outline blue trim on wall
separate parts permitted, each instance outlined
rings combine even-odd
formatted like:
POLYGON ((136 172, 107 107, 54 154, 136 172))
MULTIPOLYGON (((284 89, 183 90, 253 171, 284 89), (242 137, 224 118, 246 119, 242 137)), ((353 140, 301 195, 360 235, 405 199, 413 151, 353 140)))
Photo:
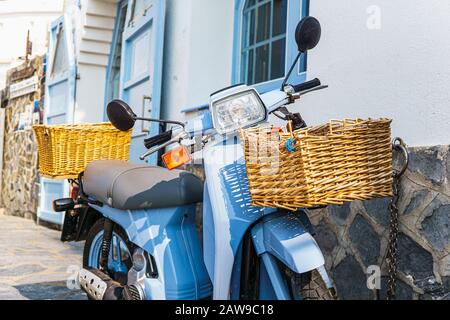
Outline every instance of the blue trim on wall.
POLYGON ((116 49, 115 44, 117 40, 120 20, 120 14, 123 7, 128 4, 128 0, 121 0, 118 4, 116 10, 116 14, 112 39, 106 72, 106 76, 104 96, 104 100, 103 117, 104 121, 108 121, 106 111, 106 107, 108 103, 108 98, 110 91, 109 84, 109 80, 111 73, 111 69, 113 58, 115 54, 116 49))
MULTIPOLYGON (((298 52, 295 40, 295 31, 297 23, 304 16, 309 15, 309 4, 310 0, 288 0, 288 6, 287 29, 286 42, 287 46, 286 51, 285 74, 294 60, 298 52)), ((236 84, 240 82, 240 72, 241 66, 240 59, 241 54, 242 14, 245 3, 246 0, 235 0, 234 15, 233 49, 232 64, 232 84, 236 84)), ((283 79, 281 78, 253 85, 260 93, 263 93, 280 87, 283 79)), ((300 68, 296 68, 297 72, 293 72, 290 78, 290 82, 296 84, 304 82, 306 79, 306 72, 299 72, 300 68)), ((304 65, 306 64, 306 57, 304 57, 300 63, 304 65)))
MULTIPOLYGON (((71 21, 65 14, 51 23, 48 53, 46 56, 45 75, 46 79, 45 88, 45 101, 44 124, 49 124, 49 119, 58 117, 65 116, 63 123, 71 124, 74 120, 74 113, 76 93, 76 81, 77 67, 75 53, 73 45, 72 30, 71 21), (58 45, 57 39, 58 25, 62 23, 63 31, 65 34, 65 47, 67 51, 67 64, 68 68, 63 74, 52 76, 52 70, 55 57, 55 50, 58 45), (56 110, 52 107, 52 87, 62 85, 63 82, 67 82, 66 93, 66 105, 56 110)), ((64 197, 69 194, 69 186, 67 182, 63 180, 53 180, 40 176, 40 182, 41 188, 39 198, 39 205, 37 209, 37 215, 38 219, 61 225, 64 219, 64 214, 55 212, 51 209, 51 203, 54 199, 64 197), (54 188, 49 190, 52 185, 54 188)))
MULTIPOLYGON (((150 117, 160 119, 160 113, 162 90, 162 76, 164 45, 165 11, 166 13, 166 0, 152 0, 152 7, 131 26, 129 24, 131 13, 131 7, 129 6, 127 12, 126 26, 123 35, 121 66, 120 79, 120 99, 129 102, 130 91, 137 85, 145 81, 149 81, 148 86, 144 89, 145 94, 152 97, 150 117), (143 70, 142 74, 137 75, 130 79, 130 72, 132 65, 131 55, 132 51, 131 45, 139 36, 150 29, 152 28, 150 39, 151 43, 148 43, 150 50, 149 54, 153 61, 149 62, 153 64, 153 74, 143 70), (151 81, 148 80, 152 77, 151 81)), ((132 136, 130 151, 130 158, 138 162, 137 151, 142 153, 146 150, 141 141, 145 137, 159 134, 159 126, 154 124, 150 126, 150 133, 141 132, 132 136)), ((157 160, 157 155, 155 154, 146 159, 146 163, 156 164, 157 160)))

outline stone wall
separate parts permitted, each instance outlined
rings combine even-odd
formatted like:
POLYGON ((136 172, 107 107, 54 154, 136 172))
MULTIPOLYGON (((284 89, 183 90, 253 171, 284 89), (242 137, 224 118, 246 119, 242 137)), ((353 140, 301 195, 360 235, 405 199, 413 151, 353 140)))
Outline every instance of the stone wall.
MULTIPOLYGON (((398 276, 397 299, 450 299, 450 164, 449 145, 424 148, 410 148, 410 160, 409 167, 401 181, 399 204, 400 230, 398 241, 398 276)), ((377 199, 369 201, 357 201, 340 206, 330 206, 325 209, 311 211, 311 218, 316 230, 316 238, 326 257, 326 264, 331 273, 337 287, 338 294, 344 299, 374 299, 376 293, 368 289, 366 283, 368 276, 366 272, 368 266, 377 265, 381 267, 382 276, 380 297, 386 299, 386 261, 390 216, 388 208, 390 199, 377 199)))
POLYGON ((17 130, 18 121, 19 121, 18 115, 26 111, 27 106, 32 105, 37 99, 42 106, 43 91, 44 89, 43 64, 42 57, 37 57, 32 60, 25 63, 20 66, 10 70, 7 79, 7 86, 25 79, 37 74, 39 78, 39 84, 37 90, 31 93, 9 100, 6 107, 5 120, 5 137, 4 144, 1 204, 4 209, 5 214, 20 216, 35 219, 38 202, 38 166, 37 143, 35 139, 33 131, 29 128, 25 130, 17 130))
MULTIPOLYGON (((409 148, 410 162, 407 170, 401 180, 399 203, 398 271, 397 283, 397 299, 403 300, 418 299, 443 299, 450 300, 450 146, 409 148)), ((386 289, 387 277, 386 258, 388 242, 390 217, 389 206, 390 198, 384 198, 367 201, 355 201, 339 206, 329 206, 323 209, 309 211, 309 216, 314 226, 316 239, 325 255, 326 265, 335 283, 340 298, 346 300, 370 300, 376 298, 376 291, 367 289, 367 267, 374 265, 380 267, 382 275, 381 282, 380 299, 386 299, 386 289)), ((203 166, 195 165, 188 165, 184 167, 204 179, 203 166)), ((201 232, 201 206, 198 213, 197 224, 201 232)))

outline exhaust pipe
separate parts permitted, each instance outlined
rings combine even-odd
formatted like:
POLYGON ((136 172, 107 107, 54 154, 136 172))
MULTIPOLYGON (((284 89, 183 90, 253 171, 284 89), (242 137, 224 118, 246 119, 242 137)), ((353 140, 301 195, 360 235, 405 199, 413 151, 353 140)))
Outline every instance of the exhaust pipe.
POLYGON ((78 276, 80 285, 82 289, 91 299, 98 300, 143 300, 143 293, 138 286, 132 285, 128 286, 124 286, 113 280, 105 273, 97 269, 81 269, 78 276))
POLYGON ((108 275, 97 269, 81 269, 78 276, 80 285, 83 291, 85 291, 90 298, 96 300, 124 300, 123 296, 124 286, 117 282, 111 279, 108 275))

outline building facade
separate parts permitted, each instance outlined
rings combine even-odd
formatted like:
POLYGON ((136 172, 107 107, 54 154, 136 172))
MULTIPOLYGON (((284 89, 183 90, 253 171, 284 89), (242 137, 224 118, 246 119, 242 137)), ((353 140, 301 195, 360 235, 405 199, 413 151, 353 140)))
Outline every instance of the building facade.
POLYGON ((0 90, 5 86, 6 74, 7 70, 22 63, 25 57, 27 36, 32 43, 32 50, 33 54, 41 55, 47 52, 48 29, 51 22, 60 16, 64 11, 65 5, 67 1, 63 0, 6 0, 0 2, 0 37, 4 43, 0 52, 0 90))
MULTIPOLYGON (((318 76, 330 88, 304 97, 294 106, 309 124, 318 124, 333 119, 361 117, 388 117, 393 119, 393 135, 402 137, 411 148, 411 164, 402 184, 400 233, 399 295, 408 298, 448 298, 450 290, 450 235, 448 227, 450 220, 450 176, 448 91, 444 88, 450 77, 449 63, 446 55, 450 48, 450 40, 446 35, 450 22, 446 15, 450 8, 450 4, 440 0, 377 1, 353 0, 343 3, 336 1, 314 0, 81 0, 67 7, 65 16, 53 24, 50 35, 49 66, 54 59, 55 77, 52 81, 52 67, 48 67, 46 111, 47 123, 94 122, 105 121, 105 104, 115 97, 129 102, 137 115, 183 120, 202 112, 211 92, 241 82, 254 85, 261 93, 278 87, 296 54, 294 35, 296 25, 302 16, 310 14, 322 21, 322 40, 294 70, 290 83, 298 83, 318 76), (67 58, 58 63, 59 43, 65 43, 67 58), (64 65, 58 77, 58 65, 64 65)), ((313 213, 313 221, 317 228, 317 236, 327 254, 327 264, 336 280, 340 294, 345 297, 370 299, 375 295, 365 284, 367 269, 371 265, 381 265, 384 273, 389 219, 388 198, 364 203, 358 202, 313 213)), ((42 180, 40 213, 43 218, 61 222, 63 217, 50 212, 51 199, 69 192, 64 182, 42 180)), ((134 129, 130 159, 136 161, 142 150, 142 139, 159 131, 158 126, 138 126, 134 129)))
MULTIPOLYGON (((8 70, 22 64, 26 60, 27 44, 27 38, 31 45, 30 49, 32 56, 45 54, 47 52, 48 28, 51 22, 63 13, 66 4, 66 0, 5 0, 0 2, 0 37, 3 42, 2 48, 0 51, 0 92, 6 93, 5 88, 8 70)), ((5 135, 5 109, 0 108, 0 153, 3 155, 5 135)), ((3 168, 3 157, 0 157, 0 168, 3 168)), ((7 96, 3 93, 2 101, 6 102, 7 96)), ((3 170, 0 170, 0 181, 2 177, 3 170)))

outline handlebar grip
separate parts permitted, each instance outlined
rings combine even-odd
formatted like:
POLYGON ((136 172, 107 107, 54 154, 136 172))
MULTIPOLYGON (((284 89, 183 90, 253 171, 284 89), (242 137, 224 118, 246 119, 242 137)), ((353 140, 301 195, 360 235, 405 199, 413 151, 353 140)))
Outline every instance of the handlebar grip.
POLYGON ((320 80, 317 78, 314 79, 309 81, 296 85, 291 86, 293 87, 295 92, 299 92, 307 90, 320 86, 321 84, 320 80))
POLYGON ((149 149, 155 146, 159 145, 168 141, 172 138, 172 130, 169 130, 158 135, 148 138, 144 140, 144 144, 147 149, 149 149))

